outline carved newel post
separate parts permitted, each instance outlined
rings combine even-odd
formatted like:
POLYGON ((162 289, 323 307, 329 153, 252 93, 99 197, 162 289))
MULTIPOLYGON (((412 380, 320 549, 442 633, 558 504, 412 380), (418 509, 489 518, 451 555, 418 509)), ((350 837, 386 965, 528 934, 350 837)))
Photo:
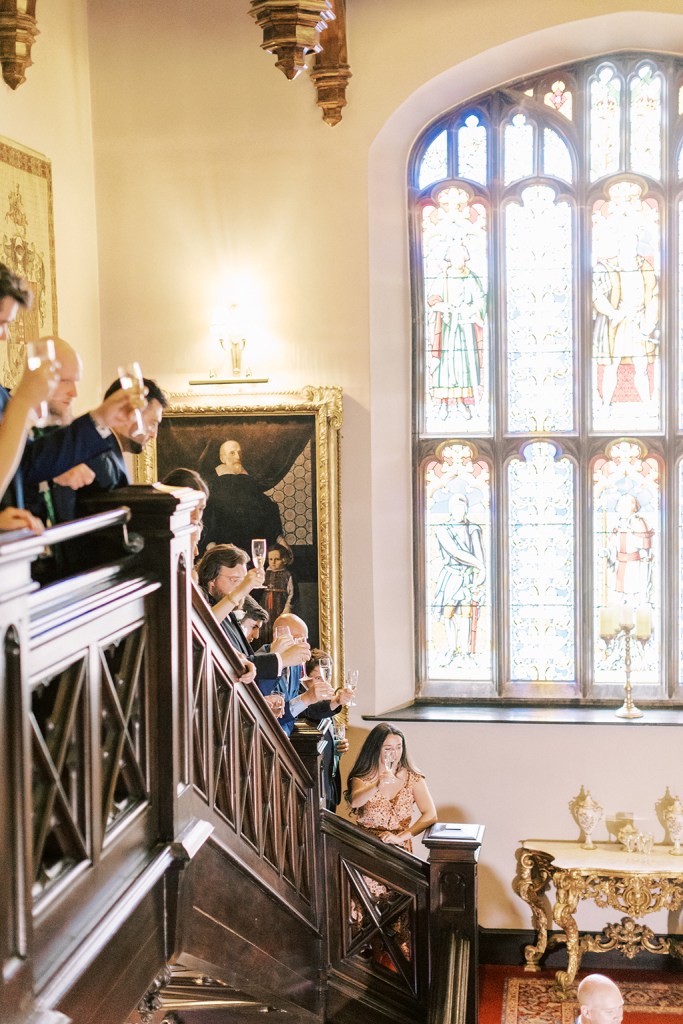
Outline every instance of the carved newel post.
POLYGON ((432 982, 439 990, 432 1002, 433 1019, 463 1020, 466 1024, 476 1024, 478 1012, 477 970, 478 966, 477 871, 477 864, 485 827, 477 824, 435 823, 425 834, 423 841, 429 852, 430 880, 430 933, 432 982))

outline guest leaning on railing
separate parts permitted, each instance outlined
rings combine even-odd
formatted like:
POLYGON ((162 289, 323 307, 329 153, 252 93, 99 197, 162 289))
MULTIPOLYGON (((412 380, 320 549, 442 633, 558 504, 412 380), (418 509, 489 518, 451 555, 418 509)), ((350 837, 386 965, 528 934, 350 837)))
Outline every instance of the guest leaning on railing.
POLYGON ((379 723, 368 735, 349 774, 346 796, 357 824, 378 837, 387 844, 398 845, 412 853, 412 838, 418 835, 437 820, 436 809, 423 775, 412 766, 408 758, 403 734, 387 723, 379 723), (416 806, 420 816, 412 823, 416 806))

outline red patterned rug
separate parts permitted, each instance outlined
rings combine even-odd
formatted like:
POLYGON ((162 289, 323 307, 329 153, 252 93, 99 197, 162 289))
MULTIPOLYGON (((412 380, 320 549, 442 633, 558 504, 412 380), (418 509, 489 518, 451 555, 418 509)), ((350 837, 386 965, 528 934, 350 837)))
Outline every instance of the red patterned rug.
MULTIPOLYGON (((570 1000, 559 1002, 553 992, 554 979, 526 977, 506 978, 503 1000, 502 1024, 574 1024, 579 1011, 578 1004, 570 1000)), ((679 982, 625 981, 618 981, 624 1000, 624 1024, 654 1024, 650 1015, 657 1014, 660 1019, 656 1024, 666 1024, 661 1018, 671 1017, 673 1024, 680 1024, 683 1016, 683 980, 679 982)))

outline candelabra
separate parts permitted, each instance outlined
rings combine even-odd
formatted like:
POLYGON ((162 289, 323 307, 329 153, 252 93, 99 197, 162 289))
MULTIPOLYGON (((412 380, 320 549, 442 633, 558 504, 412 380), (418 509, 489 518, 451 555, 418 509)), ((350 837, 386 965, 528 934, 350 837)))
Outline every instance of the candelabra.
POLYGON ((616 716, 627 719, 641 718, 645 714, 633 703, 631 677, 631 635, 635 629, 637 639, 644 644, 650 639, 652 628, 649 608, 638 609, 634 619, 634 611, 625 606, 621 608, 603 608, 600 614, 600 635, 607 642, 613 642, 619 635, 624 635, 625 696, 623 704, 615 712, 616 716))

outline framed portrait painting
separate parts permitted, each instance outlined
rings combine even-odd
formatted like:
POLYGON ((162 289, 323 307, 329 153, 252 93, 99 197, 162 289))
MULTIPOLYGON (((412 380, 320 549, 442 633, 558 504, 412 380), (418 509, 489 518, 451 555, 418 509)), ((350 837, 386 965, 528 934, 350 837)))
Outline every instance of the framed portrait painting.
POLYGON ((161 481, 173 470, 183 466, 198 471, 209 487, 200 552, 213 543, 233 543, 250 553, 253 539, 265 537, 268 546, 266 588, 253 594, 274 616, 286 606, 307 622, 311 645, 330 651, 337 667, 337 678, 343 678, 338 452, 342 412, 342 389, 334 387, 308 387, 299 392, 246 395, 171 395, 155 444, 135 460, 135 482, 161 481))

